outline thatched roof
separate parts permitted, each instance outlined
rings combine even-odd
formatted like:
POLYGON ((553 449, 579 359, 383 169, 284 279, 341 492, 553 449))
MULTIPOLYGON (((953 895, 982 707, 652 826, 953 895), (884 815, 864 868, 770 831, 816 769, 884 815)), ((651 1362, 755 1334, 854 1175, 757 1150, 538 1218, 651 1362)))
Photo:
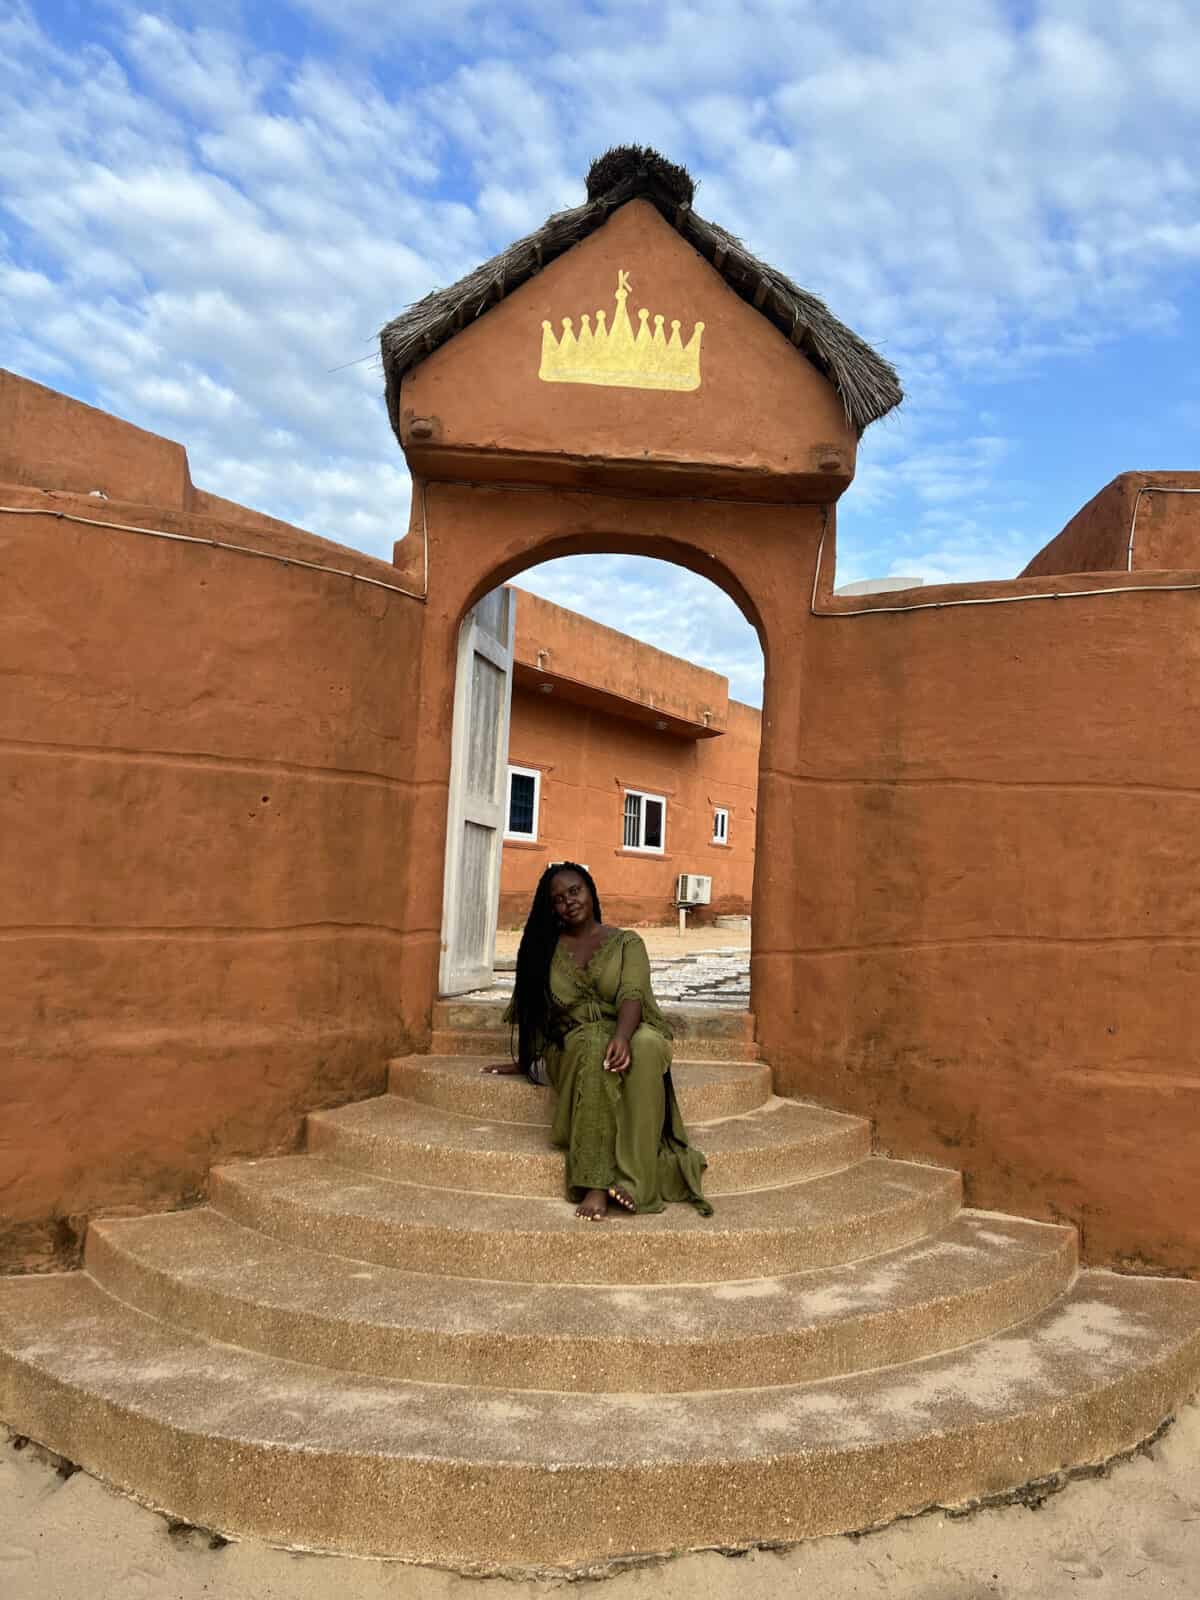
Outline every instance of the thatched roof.
POLYGON ((448 288, 433 291, 383 327, 380 337, 390 419, 399 435, 399 392, 403 375, 551 262, 599 228, 617 208, 638 197, 649 201, 695 250, 714 266, 731 288, 783 332, 837 389, 850 422, 859 432, 895 407, 904 398, 895 369, 828 311, 823 302, 753 255, 734 236, 692 210, 694 184, 688 173, 649 148, 621 147, 597 159, 589 170, 586 203, 551 216, 540 229, 515 243, 448 288))

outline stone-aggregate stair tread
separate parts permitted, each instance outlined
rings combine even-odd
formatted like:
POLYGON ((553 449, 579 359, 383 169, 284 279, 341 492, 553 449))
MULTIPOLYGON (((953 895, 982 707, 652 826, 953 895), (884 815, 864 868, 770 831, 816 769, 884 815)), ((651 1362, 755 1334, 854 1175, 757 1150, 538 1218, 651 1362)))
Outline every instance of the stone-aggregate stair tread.
POLYGON ((460 1191, 394 1181, 308 1154, 234 1163, 211 1171, 213 1207, 253 1228, 321 1250, 415 1270, 509 1280, 637 1283, 742 1278, 831 1264, 889 1250, 943 1226, 959 1209, 962 1181, 956 1171, 873 1157, 821 1178, 724 1196, 709 1219, 688 1205, 672 1204, 659 1214, 615 1217, 603 1224, 583 1223, 564 1199, 460 1191))
MULTIPOLYGON (((493 1075, 482 1072, 480 1056, 398 1056, 388 1064, 390 1093, 464 1114, 549 1125, 555 1098, 552 1088, 531 1084, 522 1076, 493 1075)), ((734 1063, 678 1059, 672 1063, 672 1078, 684 1118, 689 1124, 712 1118, 741 1114, 763 1104, 771 1095, 771 1069, 762 1062, 734 1063)))
POLYGON ((529 1563, 577 1562, 630 1552, 803 1537, 865 1525, 928 1505, 1017 1486, 1067 1463, 1099 1460, 1135 1444, 1176 1408, 1195 1383, 1200 1350, 1200 1284, 1089 1273, 1040 1316, 994 1337, 921 1361, 795 1386, 664 1395, 492 1391, 368 1378, 268 1357, 198 1338, 124 1306, 79 1273, 0 1282, 0 1412, 15 1429, 183 1519, 217 1530, 328 1549, 504 1567, 506 1552, 529 1563))
MULTIPOLYGON (((563 1152, 551 1144, 545 1125, 474 1118, 389 1094, 308 1115, 307 1148, 332 1160, 407 1182, 438 1184, 469 1191, 558 1196, 563 1188, 563 1152)), ((773 1096, 765 1105, 742 1115, 693 1126, 689 1134, 708 1159, 704 1191, 711 1197, 820 1175, 863 1159, 871 1146, 868 1120, 773 1096)))
POLYGON ((1069 1286, 1075 1265, 1075 1230, 984 1214, 961 1213, 944 1231, 908 1246, 849 1265, 769 1278, 696 1285, 590 1286, 523 1284, 419 1274, 316 1253, 244 1228, 206 1207, 188 1211, 93 1223, 88 1236, 87 1268, 109 1293, 142 1311, 211 1338, 283 1357, 383 1376, 540 1389, 676 1391, 696 1387, 698 1371, 715 1388, 796 1382, 916 1358, 982 1337, 1036 1313, 1069 1286))

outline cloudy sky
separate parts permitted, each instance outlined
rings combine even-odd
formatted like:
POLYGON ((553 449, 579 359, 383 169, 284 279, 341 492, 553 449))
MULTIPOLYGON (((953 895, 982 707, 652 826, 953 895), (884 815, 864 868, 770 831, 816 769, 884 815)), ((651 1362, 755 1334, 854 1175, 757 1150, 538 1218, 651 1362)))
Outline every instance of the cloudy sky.
MULTIPOLYGON (((409 483, 385 420, 374 340, 378 326, 431 287, 448 283, 556 209, 579 202, 589 159, 613 142, 651 142, 699 179, 698 207, 816 293, 897 365, 909 398, 865 436, 857 481, 841 504, 838 583, 897 572, 937 581, 1009 576, 1118 470, 1200 466, 1200 164, 1200 11, 1193 0, 450 0, 420 6, 403 0, 0 0, 0 363, 187 443, 197 483, 384 557, 407 522, 409 483)), ((675 621, 670 648, 730 674, 734 693, 756 700, 760 662, 754 638, 724 597, 676 569, 598 558, 544 567, 523 583, 661 644, 665 607, 675 621)))

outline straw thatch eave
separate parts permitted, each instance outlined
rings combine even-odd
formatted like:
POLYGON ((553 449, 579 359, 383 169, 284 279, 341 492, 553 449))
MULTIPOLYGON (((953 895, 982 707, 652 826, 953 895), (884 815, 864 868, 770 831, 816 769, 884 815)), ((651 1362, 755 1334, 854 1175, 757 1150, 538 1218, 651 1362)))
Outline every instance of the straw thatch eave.
POLYGON ((638 197, 652 203, 667 222, 716 269, 737 294, 775 325, 838 390, 848 419, 858 433, 899 404, 904 395, 894 368, 829 312, 823 302, 750 253, 736 237, 700 216, 692 207, 693 184, 686 172, 649 149, 627 148, 611 151, 592 165, 586 203, 551 216, 541 228, 515 243, 448 288, 435 290, 386 325, 380 335, 389 415, 398 438, 400 382, 408 371, 556 259, 603 225, 617 208, 638 197))

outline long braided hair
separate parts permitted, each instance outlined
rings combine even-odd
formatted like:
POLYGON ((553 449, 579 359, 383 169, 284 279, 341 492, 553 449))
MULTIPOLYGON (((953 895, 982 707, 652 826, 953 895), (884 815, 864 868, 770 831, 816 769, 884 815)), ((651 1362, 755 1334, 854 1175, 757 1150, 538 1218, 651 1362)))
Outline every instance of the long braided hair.
POLYGON ((595 920, 602 923, 601 905, 595 883, 586 867, 574 862, 564 861, 547 866, 539 879, 517 953, 513 1000, 513 1013, 517 1036, 516 1060, 526 1075, 532 1078, 533 1064, 554 1037, 556 1004, 550 992, 550 967, 562 925, 551 903, 551 880, 560 873, 573 872, 580 876, 591 893, 595 920))

